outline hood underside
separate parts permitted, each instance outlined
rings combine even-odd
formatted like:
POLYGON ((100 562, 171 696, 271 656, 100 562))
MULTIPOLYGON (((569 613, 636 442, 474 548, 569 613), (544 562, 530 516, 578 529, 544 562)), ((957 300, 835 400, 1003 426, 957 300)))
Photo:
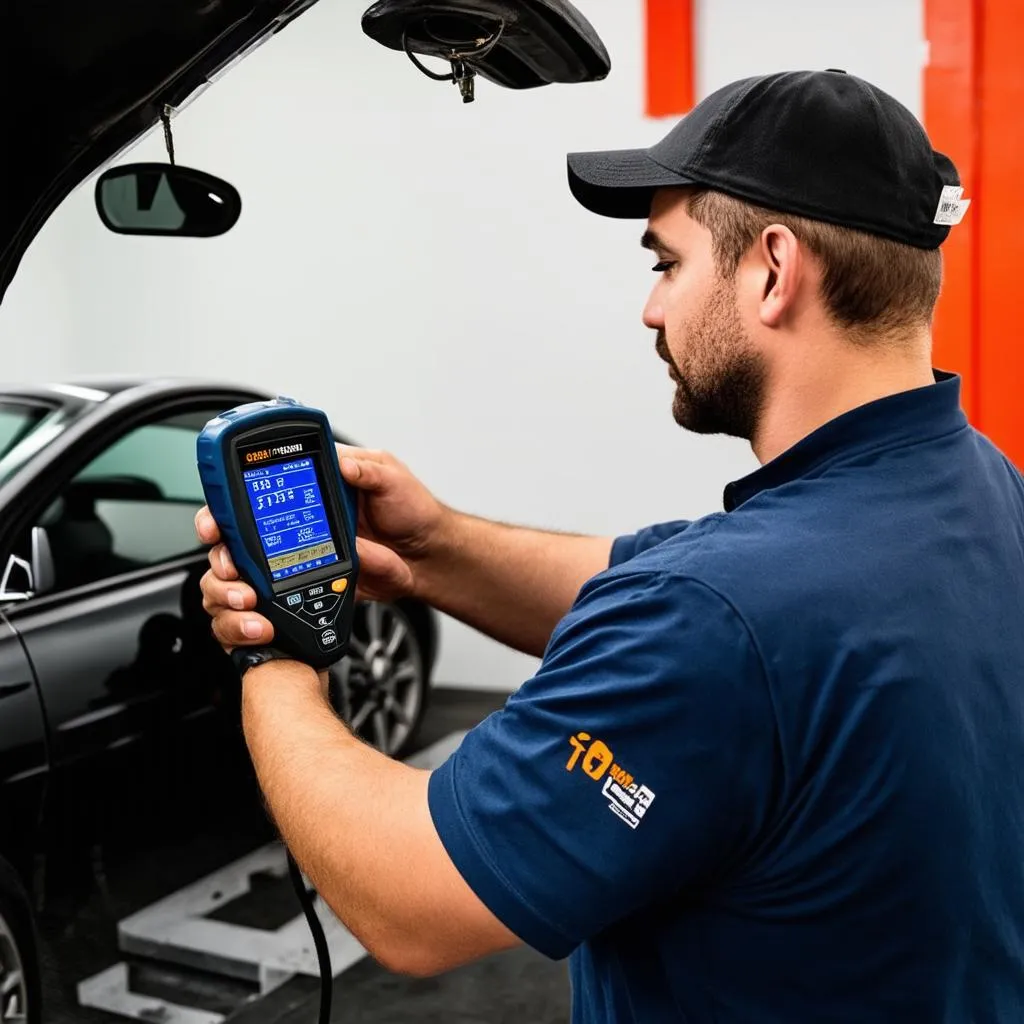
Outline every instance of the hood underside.
POLYGON ((178 107, 216 72, 270 33, 278 31, 317 0, 0 0, 0 140, 0 302, 28 245, 57 206, 80 183, 159 121, 164 106, 178 107))

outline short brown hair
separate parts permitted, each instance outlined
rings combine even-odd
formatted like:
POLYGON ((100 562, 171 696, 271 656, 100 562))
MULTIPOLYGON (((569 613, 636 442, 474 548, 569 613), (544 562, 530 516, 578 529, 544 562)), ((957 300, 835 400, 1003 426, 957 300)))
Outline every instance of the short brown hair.
POLYGON ((822 295, 827 312, 837 324, 851 331, 852 336, 869 340, 908 327, 930 324, 942 282, 942 258, 939 250, 925 250, 864 232, 756 206, 714 190, 693 190, 687 198, 689 215, 712 233, 716 265, 723 276, 733 278, 741 260, 766 227, 776 222, 790 229, 818 260, 822 269, 822 295))

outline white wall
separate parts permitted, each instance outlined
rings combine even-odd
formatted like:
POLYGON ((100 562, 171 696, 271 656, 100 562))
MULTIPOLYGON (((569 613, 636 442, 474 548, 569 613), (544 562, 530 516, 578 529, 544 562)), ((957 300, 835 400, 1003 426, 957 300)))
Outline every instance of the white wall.
MULTIPOLYGON (((361 443, 388 448, 405 460, 444 500, 478 514, 559 529, 614 533, 662 519, 703 514, 719 507, 724 483, 755 468, 753 457, 739 441, 683 435, 670 418, 671 387, 639 315, 651 280, 650 259, 637 245, 642 225, 593 218, 574 203, 565 184, 565 151, 651 144, 671 125, 642 118, 643 29, 642 0, 577 0, 612 52, 613 72, 605 83, 514 93, 479 82, 477 103, 464 107, 452 86, 427 82, 405 59, 363 37, 352 0, 325 0, 235 69, 174 120, 178 160, 223 175, 239 187, 244 203, 241 221, 227 237, 209 241, 130 239, 105 234, 94 214, 90 183, 68 200, 33 247, 0 317, 0 338, 31 331, 51 337, 66 333, 65 375, 114 372, 238 377, 321 405, 361 443), (39 304, 40 294, 61 283, 68 316, 39 304)), ((856 8, 805 0, 704 0, 699 9, 699 86, 702 94, 733 78, 785 67, 842 67, 874 80, 920 110, 921 0, 864 0, 856 8)), ((513 688, 531 672, 535 663, 447 622, 439 682, 513 688)), ((162 139, 154 133, 127 159, 163 159, 162 139)), ((48 373, 53 353, 27 365, 33 374, 48 373)))
POLYGON ((72 298, 67 274, 72 263, 65 256, 63 242, 66 231, 64 210, 58 216, 47 222, 25 256, 0 308, 0 380, 13 383, 59 380, 66 372, 69 353, 73 350, 76 333, 72 325, 72 298))
POLYGON ((921 0, 858 0, 857 4, 827 0, 779 0, 770 4, 747 0, 697 0, 698 92, 702 95, 735 79, 785 69, 811 69, 840 68, 876 84, 907 105, 918 117, 922 116, 922 72, 926 58, 924 38, 924 5, 921 0))

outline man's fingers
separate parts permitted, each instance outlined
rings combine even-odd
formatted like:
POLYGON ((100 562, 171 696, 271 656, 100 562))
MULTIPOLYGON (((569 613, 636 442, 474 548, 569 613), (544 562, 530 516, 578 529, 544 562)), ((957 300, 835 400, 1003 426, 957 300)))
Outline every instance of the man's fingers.
POLYGON ((257 602, 257 595, 253 589, 242 581, 226 581, 212 571, 205 574, 201 584, 203 595, 203 607, 211 616, 221 610, 229 608, 238 611, 255 609, 257 602))
POLYGON ((195 528, 198 539, 204 544, 210 545, 215 544, 220 540, 220 531, 214 519, 207 506, 203 506, 197 513, 195 517, 195 528))
POLYGON ((215 638, 226 648, 230 649, 237 646, 265 644, 272 641, 274 634, 273 626, 267 619, 254 611, 257 601, 255 592, 242 581, 226 581, 212 568, 202 577, 203 608, 212 618, 212 631, 215 638))
POLYGON ((254 613, 221 611, 213 620, 213 635, 222 645, 228 648, 267 644, 273 640, 274 632, 272 625, 267 619, 254 613))
POLYGON ((218 543, 210 552, 208 557, 212 572, 221 579, 227 581, 237 580, 239 576, 226 546, 218 543))

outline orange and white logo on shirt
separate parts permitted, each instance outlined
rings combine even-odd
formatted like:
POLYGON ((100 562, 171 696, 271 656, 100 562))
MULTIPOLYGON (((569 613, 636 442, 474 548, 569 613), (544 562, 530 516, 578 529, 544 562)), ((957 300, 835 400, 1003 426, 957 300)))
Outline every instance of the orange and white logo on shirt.
POLYGON ((609 808, 632 829, 636 829, 655 798, 655 793, 647 787, 637 783, 633 775, 617 764, 610 748, 601 739, 592 739, 589 733, 581 731, 568 739, 572 750, 565 769, 571 773, 579 763, 584 774, 595 781, 603 780, 602 793, 609 801, 609 808))

